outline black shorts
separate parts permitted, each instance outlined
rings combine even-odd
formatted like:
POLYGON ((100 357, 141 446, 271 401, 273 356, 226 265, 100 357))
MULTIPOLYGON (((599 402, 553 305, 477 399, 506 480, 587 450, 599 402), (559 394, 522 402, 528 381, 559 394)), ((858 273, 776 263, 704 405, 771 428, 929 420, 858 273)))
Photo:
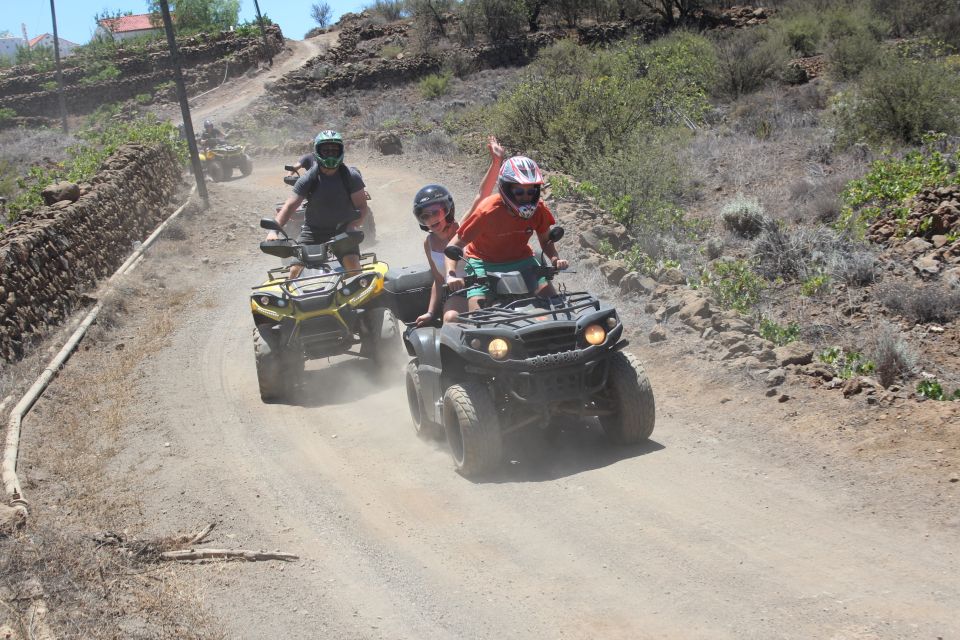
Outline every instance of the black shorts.
MULTIPOLYGON (((345 231, 347 225, 345 224, 337 228, 333 229, 303 225, 298 239, 299 243, 306 245, 320 244, 345 231)), ((358 248, 354 248, 342 253, 333 252, 342 265, 344 256, 356 255, 359 259, 360 253, 358 248)))

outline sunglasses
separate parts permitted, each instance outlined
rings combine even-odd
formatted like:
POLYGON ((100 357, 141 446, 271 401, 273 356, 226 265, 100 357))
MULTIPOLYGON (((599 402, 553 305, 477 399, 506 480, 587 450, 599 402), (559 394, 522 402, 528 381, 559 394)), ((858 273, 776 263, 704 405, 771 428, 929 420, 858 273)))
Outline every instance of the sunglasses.
POLYGON ((522 188, 512 189, 511 191, 514 197, 521 197, 525 195, 530 197, 534 197, 538 196, 540 191, 538 187, 524 189, 522 188))

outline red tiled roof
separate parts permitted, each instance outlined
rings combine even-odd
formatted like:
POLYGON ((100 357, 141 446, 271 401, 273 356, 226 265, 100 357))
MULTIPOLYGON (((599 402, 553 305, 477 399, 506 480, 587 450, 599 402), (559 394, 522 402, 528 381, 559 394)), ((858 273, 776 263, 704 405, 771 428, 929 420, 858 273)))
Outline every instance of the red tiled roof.
POLYGON ((151 14, 138 14, 109 19, 103 19, 99 21, 99 24, 113 33, 119 33, 143 30, 150 30, 158 28, 151 23, 151 14))

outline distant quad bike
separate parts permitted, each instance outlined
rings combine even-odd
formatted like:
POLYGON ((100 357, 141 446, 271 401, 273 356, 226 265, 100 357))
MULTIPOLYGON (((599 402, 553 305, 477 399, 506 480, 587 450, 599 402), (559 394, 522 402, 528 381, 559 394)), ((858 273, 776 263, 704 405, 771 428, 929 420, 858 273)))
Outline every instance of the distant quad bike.
POLYGON ((205 148, 200 151, 199 156, 205 175, 209 176, 214 182, 219 182, 230 178, 234 169, 239 169, 243 176, 248 176, 253 170, 253 161, 245 152, 245 147, 237 145, 228 145, 224 144, 211 148, 205 148))
POLYGON ((269 270, 267 282, 254 288, 250 298, 254 322, 253 341, 260 395, 264 402, 284 401, 297 388, 302 378, 305 361, 349 353, 373 359, 384 369, 401 365, 403 358, 399 325, 383 294, 388 265, 371 253, 361 254, 362 269, 358 272, 345 272, 333 253, 355 247, 363 240, 363 232, 344 232, 319 245, 303 245, 289 238, 272 218, 263 218, 260 227, 279 232, 283 239, 260 242, 262 252, 282 258, 298 257, 305 267, 299 278, 289 279, 289 265, 269 270), (358 354, 350 350, 359 344, 358 354))
MULTIPOLYGON (((624 351, 623 327, 615 309, 588 293, 560 291, 552 300, 531 295, 539 276, 552 280, 558 270, 543 265, 531 273, 512 272, 488 273, 487 282, 494 296, 487 307, 460 315, 459 321, 438 327, 408 328, 403 341, 413 360, 407 365, 406 382, 408 404, 416 432, 426 438, 445 433, 457 471, 467 477, 480 477, 502 464, 504 435, 534 424, 546 429, 552 417, 598 418, 609 441, 627 446, 647 440, 655 427, 655 400, 647 375, 637 359, 624 351)), ((458 260, 463 254, 458 247, 448 247, 447 256, 458 260)), ((564 232, 560 227, 550 230, 551 241, 558 241, 564 232)), ((475 278, 466 278, 467 287, 478 283, 475 278)))

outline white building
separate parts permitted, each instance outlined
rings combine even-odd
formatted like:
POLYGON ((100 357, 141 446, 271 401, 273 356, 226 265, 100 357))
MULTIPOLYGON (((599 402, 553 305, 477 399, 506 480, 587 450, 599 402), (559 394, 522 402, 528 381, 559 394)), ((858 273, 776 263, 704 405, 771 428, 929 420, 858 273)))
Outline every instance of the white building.
POLYGON ((94 38, 105 39, 124 40, 146 35, 163 34, 163 26, 157 27, 151 21, 151 14, 139 14, 100 20, 94 34, 94 38))
POLYGON ((10 36, 0 38, 0 58, 8 59, 12 60, 15 59, 17 50, 20 47, 25 46, 25 42, 23 38, 10 36))
MULTIPOLYGON (((53 48, 54 40, 52 34, 44 33, 29 40, 29 46, 32 50, 38 47, 48 47, 53 48)), ((71 52, 78 45, 61 37, 59 39, 59 50, 61 57, 69 56, 71 52)))

